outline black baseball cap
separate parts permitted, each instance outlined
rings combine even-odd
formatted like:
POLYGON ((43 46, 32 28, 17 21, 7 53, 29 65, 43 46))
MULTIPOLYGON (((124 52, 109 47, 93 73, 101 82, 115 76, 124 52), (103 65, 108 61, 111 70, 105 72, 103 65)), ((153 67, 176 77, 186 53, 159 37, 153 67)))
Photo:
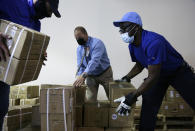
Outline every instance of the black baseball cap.
POLYGON ((58 10, 59 0, 48 0, 49 3, 51 7, 53 13, 54 13, 56 17, 60 18, 61 16, 58 10))

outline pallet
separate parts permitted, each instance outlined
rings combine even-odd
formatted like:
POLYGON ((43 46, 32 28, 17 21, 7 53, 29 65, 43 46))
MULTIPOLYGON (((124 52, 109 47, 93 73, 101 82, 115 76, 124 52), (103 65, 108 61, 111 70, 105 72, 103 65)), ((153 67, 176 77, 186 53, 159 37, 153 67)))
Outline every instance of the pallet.
MULTIPOLYGON (((156 128, 155 128, 156 130, 171 131, 195 131, 195 116, 176 116, 172 117, 170 116, 158 115, 157 118, 156 124, 156 128)), ((135 116, 135 124, 134 122, 135 129, 138 129, 139 127, 139 120, 140 122, 139 116, 135 116)))

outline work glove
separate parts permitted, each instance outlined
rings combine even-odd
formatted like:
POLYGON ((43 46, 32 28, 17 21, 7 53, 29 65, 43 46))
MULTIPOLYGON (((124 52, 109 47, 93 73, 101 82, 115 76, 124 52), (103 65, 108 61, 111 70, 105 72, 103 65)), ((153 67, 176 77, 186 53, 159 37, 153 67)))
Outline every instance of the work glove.
POLYGON ((129 93, 127 96, 124 96, 114 100, 115 103, 120 102, 120 105, 117 107, 116 112, 118 112, 119 117, 120 116, 124 116, 124 115, 128 116, 130 114, 132 105, 137 101, 137 97, 136 97, 134 92, 129 93))
POLYGON ((129 82, 130 84, 131 80, 127 75, 118 80, 115 80, 115 82, 129 82))

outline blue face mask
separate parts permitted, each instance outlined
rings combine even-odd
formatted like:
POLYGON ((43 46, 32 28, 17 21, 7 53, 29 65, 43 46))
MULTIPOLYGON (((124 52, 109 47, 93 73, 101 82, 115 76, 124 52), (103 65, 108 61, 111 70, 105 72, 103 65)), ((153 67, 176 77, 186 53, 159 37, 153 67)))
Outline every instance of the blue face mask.
POLYGON ((137 32, 137 30, 134 34, 134 35, 131 35, 133 36, 129 36, 129 32, 135 28, 135 25, 130 31, 122 34, 121 35, 122 40, 126 43, 128 43, 132 44, 134 41, 134 36, 136 34, 137 32))

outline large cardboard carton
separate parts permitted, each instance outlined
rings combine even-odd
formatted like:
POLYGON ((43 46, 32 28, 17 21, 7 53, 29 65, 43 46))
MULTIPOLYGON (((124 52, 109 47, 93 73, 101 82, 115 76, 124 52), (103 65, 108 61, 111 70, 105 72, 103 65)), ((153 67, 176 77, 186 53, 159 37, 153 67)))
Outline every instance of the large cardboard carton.
POLYGON ((100 102, 92 103, 86 103, 84 106, 84 127, 108 127, 108 111, 110 106, 110 102, 108 101, 98 101, 100 102))
POLYGON ((132 128, 133 127, 134 119, 134 109, 132 109, 130 115, 128 116, 119 116, 117 112, 116 114, 116 108, 110 108, 109 111, 109 128, 114 128, 118 127, 123 128, 127 127, 130 128, 128 127, 132 128))
POLYGON ((32 107, 32 126, 41 126, 41 121, 40 108, 40 104, 38 104, 33 106, 32 107))
POLYGON ((68 87, 59 87, 57 88, 47 88, 41 89, 40 104, 40 112, 43 113, 68 113, 72 112, 73 108, 73 99, 75 95, 73 94, 75 93, 74 88, 68 87))
POLYGON ((72 129, 74 126, 72 115, 72 113, 65 114, 63 113, 49 113, 51 114, 42 113, 41 116, 41 131, 65 131, 66 128, 67 130, 68 131, 72 131, 72 129))
POLYGON ((4 123, 3 127, 8 131, 14 131, 18 129, 20 129, 24 127, 30 123, 31 122, 32 108, 31 106, 13 106, 15 107, 10 107, 8 112, 6 116, 5 115, 4 123))
POLYGON ((20 99, 9 99, 9 104, 10 108, 11 106, 15 106, 20 105, 20 99))
POLYGON ((83 116, 84 118, 83 113, 83 106, 75 106, 73 112, 73 118, 75 122, 75 127, 82 127, 83 125, 83 116))
POLYGON ((43 84, 39 87, 42 89, 53 88, 62 87, 67 88, 74 88, 74 91, 75 89, 74 104, 77 106, 82 106, 84 104, 85 100, 86 85, 83 85, 79 88, 75 88, 72 86, 74 85, 57 85, 47 84, 43 84))
POLYGON ((121 97, 126 95, 130 93, 131 92, 135 91, 136 90, 134 86, 132 84, 125 82, 110 82, 109 85, 109 92, 110 90, 109 97, 110 102, 111 100, 111 105, 112 107, 116 107, 120 104, 118 103, 114 103, 114 100, 121 97))
POLYGON ((0 32, 2 32, 12 37, 13 38, 4 42, 7 44, 11 54, 10 58, 5 62, 2 61, 0 64, 0 80, 5 82, 11 85, 19 84, 33 80, 37 79, 42 66, 43 60, 43 55, 47 48, 49 41, 50 37, 46 35, 41 33, 34 30, 29 29, 25 27, 5 20, 0 20, 0 32), (31 70, 28 69, 31 68, 31 70))
POLYGON ((20 105, 35 105, 39 103, 39 98, 34 98, 30 99, 20 99, 20 105))
POLYGON ((170 102, 164 101, 166 102, 163 102, 159 111, 159 113, 160 113, 169 117, 173 117, 178 115, 179 114, 178 107, 178 103, 174 102, 170 102))
POLYGON ((24 99, 28 99, 35 98, 39 97, 39 86, 11 86, 10 91, 10 99, 19 99, 17 98, 24 99))
POLYGON ((173 88, 174 87, 169 86, 169 87, 166 93, 166 101, 180 102, 184 102, 184 101, 183 97, 179 94, 180 93, 173 88))
POLYGON ((191 116, 195 115, 195 110, 192 109, 187 103, 183 102, 179 102, 178 105, 178 116, 186 117, 187 116, 191 117, 191 116))

